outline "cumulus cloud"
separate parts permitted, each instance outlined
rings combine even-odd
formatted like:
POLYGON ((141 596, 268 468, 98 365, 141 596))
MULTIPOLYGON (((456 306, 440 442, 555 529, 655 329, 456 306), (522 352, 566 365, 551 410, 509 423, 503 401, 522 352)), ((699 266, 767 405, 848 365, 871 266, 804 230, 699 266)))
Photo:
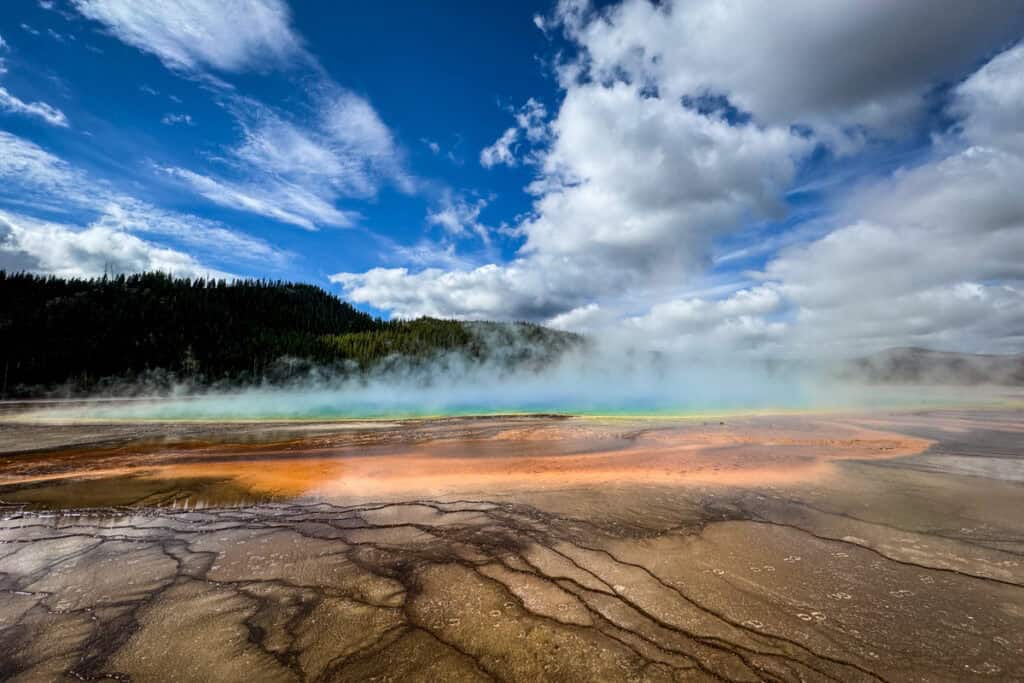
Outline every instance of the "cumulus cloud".
POLYGON ((85 228, 33 219, 25 216, 0 211, 0 268, 16 271, 24 270, 52 274, 65 277, 93 277, 106 273, 135 272, 159 270, 185 277, 206 277, 231 278, 231 274, 205 266, 188 254, 154 244, 124 231, 98 225, 85 228))
POLYGON ((1024 44, 1019 44, 997 56, 956 88, 953 112, 963 117, 962 130, 965 137, 974 144, 992 146, 1012 151, 1024 156, 1024 128, 1021 124, 1024 109, 1024 44))
POLYGON ((525 105, 514 114, 519 129, 523 131, 526 139, 532 142, 539 142, 547 137, 548 131, 546 124, 547 112, 545 105, 534 98, 529 98, 525 105))
POLYGON ((1019 144, 1024 134, 1024 105, 1011 95, 1020 88, 1021 72, 1013 67, 1021 62, 1024 47, 1018 46, 996 57, 955 89, 953 109, 964 115, 959 134, 941 144, 933 159, 914 167, 902 169, 849 195, 837 211, 840 227, 814 242, 785 250, 767 265, 764 275, 797 310, 794 343, 807 347, 876 348, 908 343, 939 348, 994 351, 1018 350, 1024 333, 1024 200, 1018 188, 1024 169, 1024 149, 1019 144))
POLYGON ((645 314, 627 318, 621 322, 619 333, 630 339, 643 338, 658 340, 658 348, 676 351, 705 352, 711 348, 732 351, 744 348, 760 349, 781 339, 789 330, 783 321, 770 320, 766 316, 780 308, 782 303, 780 295, 773 288, 763 287, 742 290, 725 299, 713 300, 698 298, 676 299, 656 304, 645 314))
POLYGON ((5 88, 0 85, 0 110, 8 112, 37 118, 51 125, 62 127, 69 127, 68 119, 61 110, 43 102, 25 102, 12 94, 5 88))
POLYGON ((521 108, 512 111, 517 125, 505 130, 494 143, 481 150, 480 157, 480 164, 487 169, 497 165, 517 166, 520 160, 516 153, 521 137, 529 144, 537 144, 547 139, 549 132, 546 119, 548 114, 545 105, 532 97, 521 108))
MULTIPOLYGON (((658 3, 628 0, 597 10, 584 1, 563 2, 538 24, 547 32, 562 29, 578 51, 558 65, 561 105, 534 135, 537 176, 527 189, 534 197, 532 210, 512 228, 524 241, 511 261, 467 268, 382 268, 333 276, 349 297, 406 317, 424 314, 474 318, 531 318, 564 328, 623 335, 663 349, 723 348, 773 354, 870 351, 910 343, 968 350, 1011 350, 1024 341, 1021 297, 1024 290, 1024 194, 1015 189, 1024 173, 1022 146, 1024 46, 1006 47, 1024 31, 1024 15, 1016 3, 979 6, 954 2, 783 2, 754 7, 713 0, 658 3), (760 222, 770 225, 785 214, 787 193, 810 154, 824 144, 835 155, 860 153, 863 140, 900 135, 921 116, 937 87, 953 82, 946 113, 959 121, 910 164, 871 180, 829 186, 828 215, 769 234, 754 251, 766 260, 760 272, 733 272, 729 291, 696 296, 678 294, 709 274, 713 245, 760 222)), ((480 155, 483 165, 519 164, 531 125, 525 116, 480 155)))
POLYGON ((301 39, 292 31, 290 12, 286 3, 279 0, 168 0, 160 2, 137 2, 133 0, 72 0, 73 6, 83 15, 104 25, 109 32, 125 43, 156 56, 169 68, 186 71, 199 71, 209 69, 225 72, 234 72, 283 64, 304 55, 301 39))
POLYGON ((519 129, 512 127, 505 130, 495 142, 481 150, 480 157, 480 164, 486 168, 490 168, 499 165, 516 166, 517 162, 514 150, 514 146, 519 137, 519 129))
POLYGON ((1024 24, 1019 3, 964 3, 954 0, 906 0, 896 3, 879 0, 851 3, 841 0, 783 0, 752 5, 718 0, 678 0, 657 4, 644 0, 627 0, 600 12, 581 0, 561 0, 553 18, 585 50, 585 67, 599 80, 622 78, 656 87, 663 97, 720 95, 761 122, 782 125, 797 123, 814 126, 827 135, 853 126, 884 130, 904 124, 925 105, 924 96, 938 83, 962 77, 995 48, 1019 36, 1024 24))
POLYGON ((424 315, 450 317, 461 319, 497 319, 502 318, 545 319, 571 307, 571 300, 560 300, 558 290, 547 292, 537 270, 514 263, 507 266, 488 264, 471 270, 447 271, 437 268, 430 268, 414 273, 405 268, 376 268, 364 273, 340 273, 330 276, 330 281, 342 285, 351 300, 370 303, 393 312, 398 317, 409 318, 424 315))
POLYGON ((527 238, 514 262, 459 273, 378 271, 339 277, 349 297, 388 309, 393 301, 404 314, 448 312, 460 317, 513 318, 548 318, 625 289, 660 285, 698 271, 706 261, 712 237, 736 227, 739 219, 748 215, 773 215, 781 211, 778 196, 793 177, 797 159, 808 149, 807 141, 786 129, 731 124, 720 118, 702 115, 670 101, 647 96, 638 86, 625 83, 601 84, 587 81, 569 87, 557 116, 550 124, 553 141, 541 157, 539 178, 530 186, 536 197, 532 213, 515 228, 527 238), (469 289, 478 292, 467 299, 469 289))
POLYGON ((735 228, 743 215, 774 215, 781 211, 779 195, 792 179, 797 159, 809 149, 806 141, 785 129, 730 124, 720 118, 701 115, 668 100, 645 96, 637 86, 620 82, 609 85, 587 82, 571 87, 552 126, 556 139, 543 158, 542 173, 530 188, 538 196, 534 214, 522 226, 527 238, 523 253, 575 260, 581 265, 604 267, 606 275, 619 271, 671 277, 703 263, 710 237, 735 228))

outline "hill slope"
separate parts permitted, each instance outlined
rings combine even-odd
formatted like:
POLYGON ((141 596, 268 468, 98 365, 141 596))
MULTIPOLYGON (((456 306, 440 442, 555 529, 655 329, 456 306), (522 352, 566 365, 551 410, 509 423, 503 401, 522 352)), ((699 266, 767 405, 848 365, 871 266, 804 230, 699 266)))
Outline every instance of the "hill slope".
POLYGON ((0 391, 3 395, 26 396, 60 389, 73 394, 113 385, 144 381, 167 386, 182 379, 194 384, 280 382, 319 366, 338 373, 362 372, 384 362, 421 360, 454 351, 473 361, 498 358, 507 363, 530 363, 542 365, 581 341, 580 337, 528 324, 472 323, 424 318, 412 321, 383 321, 358 310, 336 297, 313 285, 278 282, 178 279, 159 273, 92 279, 69 279, 0 272, 0 391))

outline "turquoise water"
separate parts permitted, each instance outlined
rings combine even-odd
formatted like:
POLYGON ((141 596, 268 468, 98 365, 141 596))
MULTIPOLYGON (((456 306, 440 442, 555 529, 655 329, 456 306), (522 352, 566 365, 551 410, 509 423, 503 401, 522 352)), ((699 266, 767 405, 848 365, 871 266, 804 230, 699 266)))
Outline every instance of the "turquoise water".
POLYGON ((588 396, 582 391, 549 389, 531 394, 502 384, 453 391, 451 387, 351 387, 284 390, 259 389, 233 393, 221 393, 165 399, 98 402, 46 411, 49 417, 132 420, 308 420, 551 413, 555 414, 605 416, 660 416, 705 415, 745 412, 940 407, 948 405, 998 402, 1000 398, 962 390, 914 387, 889 388, 816 385, 796 382, 767 385, 728 386, 712 391, 706 385, 687 391, 637 391, 635 386, 588 396))

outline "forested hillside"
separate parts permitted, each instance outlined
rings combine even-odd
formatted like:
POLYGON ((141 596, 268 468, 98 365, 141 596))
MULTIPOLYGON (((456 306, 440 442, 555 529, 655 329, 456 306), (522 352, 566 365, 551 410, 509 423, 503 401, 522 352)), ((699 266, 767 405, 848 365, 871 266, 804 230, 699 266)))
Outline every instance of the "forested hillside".
POLYGON ((0 389, 4 396, 27 396, 55 390, 76 393, 142 379, 166 384, 183 381, 198 385, 220 383, 284 382, 315 366, 333 373, 362 373, 386 359, 426 360, 444 352, 459 352, 471 360, 499 358, 504 362, 544 364, 580 341, 579 337, 528 324, 469 323, 423 318, 412 321, 385 321, 373 317, 313 285, 255 280, 238 281, 181 279, 158 273, 91 279, 69 279, 0 272, 0 389))

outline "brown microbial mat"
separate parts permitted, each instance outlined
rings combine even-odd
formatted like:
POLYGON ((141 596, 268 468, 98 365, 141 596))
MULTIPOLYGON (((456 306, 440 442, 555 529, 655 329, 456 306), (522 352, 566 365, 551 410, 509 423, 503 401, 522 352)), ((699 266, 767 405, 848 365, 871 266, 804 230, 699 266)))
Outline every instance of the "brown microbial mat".
POLYGON ((880 413, 762 415, 724 418, 574 418, 538 416, 334 423, 53 423, 7 416, 0 429, 0 680, 356 681, 459 680, 541 681, 785 681, 1022 680, 1024 668, 1024 412, 1007 408, 880 413))

